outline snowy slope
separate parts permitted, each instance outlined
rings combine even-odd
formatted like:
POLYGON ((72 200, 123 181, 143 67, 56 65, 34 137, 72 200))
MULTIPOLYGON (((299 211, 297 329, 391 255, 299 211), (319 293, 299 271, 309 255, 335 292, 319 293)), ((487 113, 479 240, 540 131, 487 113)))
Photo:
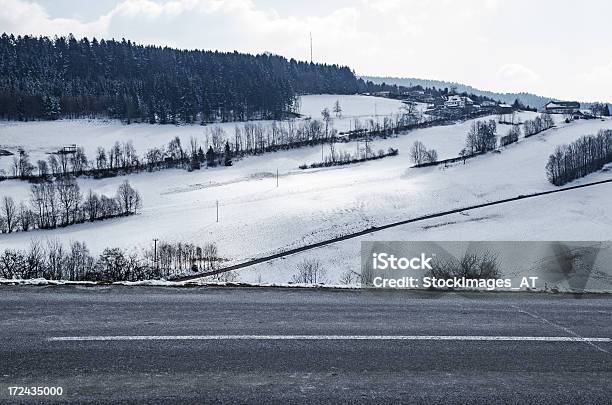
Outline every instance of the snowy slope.
MULTIPOLYGON (((547 241, 551 240, 570 241, 603 241, 612 239, 612 213, 608 208, 612 201, 612 183, 600 186, 528 200, 515 202, 502 206, 485 208, 393 228, 320 248, 281 259, 275 260, 240 271, 239 276, 241 281, 257 283, 260 279, 272 283, 285 283, 290 282, 298 264, 307 257, 317 257, 326 271, 326 282, 333 285, 341 283, 342 277, 349 271, 359 271, 361 254, 360 249, 360 241, 412 241, 494 240, 505 241, 521 240, 530 241, 547 241)), ((612 269, 599 269, 605 272, 607 276, 595 274, 590 278, 585 288, 589 291, 612 291, 612 269)), ((511 272, 503 275, 516 280, 523 276, 532 276, 533 274, 511 272)), ((589 180, 594 181, 610 177, 609 173, 590 176, 589 180)), ((558 287, 562 289, 568 286, 561 283, 558 287)))
MULTIPOLYGON (((117 141, 122 142, 133 141, 136 151, 142 155, 150 148, 167 145, 170 140, 178 136, 184 146, 188 145, 190 137, 198 138, 200 144, 204 144, 207 132, 213 125, 222 127, 229 136, 233 136, 235 126, 242 123, 221 123, 204 126, 198 125, 162 125, 136 124, 126 125, 116 120, 86 119, 73 120, 46 121, 34 122, 12 122, 0 121, 0 148, 16 153, 20 146, 29 153, 32 162, 47 158, 47 153, 56 151, 65 145, 76 144, 83 147, 91 160, 98 146, 109 148, 117 141)), ((334 103, 338 100, 343 108, 342 118, 334 118, 334 127, 340 131, 348 130, 356 117, 364 123, 368 119, 382 119, 383 115, 397 114, 402 105, 400 101, 376 97, 352 95, 312 95, 301 97, 301 115, 315 119, 321 119, 321 112, 325 107, 332 111, 334 103)), ((11 156, 5 157, 0 156, 0 168, 10 174, 11 156)), ((255 121, 261 125, 270 125, 271 121, 255 121)))
MULTIPOLYGON (((581 135, 595 133, 601 128, 612 128, 612 120, 604 121, 583 121, 567 124, 507 147, 500 154, 492 153, 454 166, 412 169, 407 150, 415 140, 422 140, 428 147, 437 149, 441 158, 456 156, 463 145, 469 122, 455 125, 417 130, 395 138, 375 141, 374 149, 392 146, 400 149, 400 156, 361 164, 320 170, 297 170, 298 164, 315 162, 321 160, 321 146, 246 158, 229 168, 208 169, 189 173, 180 169, 130 175, 129 182, 143 194, 144 206, 141 214, 134 217, 80 225, 62 229, 0 236, 0 247, 24 247, 33 238, 59 238, 64 241, 85 241, 94 254, 109 246, 138 247, 150 246, 152 238, 193 241, 200 244, 215 240, 221 254, 235 262, 377 225, 443 210, 554 188, 546 179, 544 168, 547 158, 556 145, 570 142, 581 135), (215 222, 215 206, 218 199, 220 206, 220 222, 215 222), (280 187, 276 187, 275 173, 278 168, 280 175, 280 187)), ((507 209, 496 207, 431 223, 403 227, 374 235, 374 239, 466 239, 566 239, 583 240, 612 239, 611 214, 602 207, 612 201, 612 190, 609 185, 597 189, 518 203, 507 209)), ((348 241, 325 249, 334 254, 315 253, 330 258, 330 281, 336 284, 346 268, 355 266, 357 241, 348 241)), ((247 281, 287 282, 294 272, 294 258, 277 261, 240 275, 247 281)), ((80 179, 81 189, 112 194, 124 177, 102 180, 80 179)), ((28 198, 29 186, 26 182, 0 182, 0 196, 10 195, 18 199, 28 198)), ((585 181, 609 177, 609 173, 589 176, 585 181)), ((341 145, 342 148, 356 148, 356 142, 341 145)), ((500 135, 504 135, 507 128, 499 126, 500 135)))

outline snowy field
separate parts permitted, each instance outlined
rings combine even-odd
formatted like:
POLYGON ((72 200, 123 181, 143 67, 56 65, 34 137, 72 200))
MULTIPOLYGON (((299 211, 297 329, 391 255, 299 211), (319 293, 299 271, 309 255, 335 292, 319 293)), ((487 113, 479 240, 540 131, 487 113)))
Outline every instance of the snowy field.
MULTIPOLYGON (((230 123, 210 124, 206 126, 196 125, 162 125, 136 124, 126 125, 117 120, 87 119, 73 120, 45 121, 35 122, 12 122, 0 121, 0 148, 16 154, 20 146, 30 154, 30 160, 35 164, 38 159, 46 160, 49 152, 54 152, 66 145, 75 144, 82 146, 90 159, 98 146, 108 149, 117 141, 122 142, 133 141, 136 151, 142 156, 149 148, 164 146, 173 138, 179 137, 184 147, 188 146, 190 137, 195 137, 203 145, 210 127, 215 126, 222 127, 229 136, 233 137, 235 125, 243 123, 230 123)), ((370 119, 377 119, 382 121, 383 117, 400 113, 401 101, 377 97, 353 95, 311 95, 301 97, 300 113, 306 118, 321 119, 321 111, 327 107, 333 116, 333 126, 340 131, 345 131, 351 128, 356 117, 363 123, 370 119), (340 101, 343 112, 341 117, 337 118, 332 111, 335 101, 340 101)), ((9 173, 13 156, 0 157, 0 168, 9 173)), ((254 121, 261 125, 271 125, 271 121, 254 121)))
MULTIPOLYGON (((612 128, 612 120, 566 123, 559 122, 556 128, 502 149, 501 153, 491 153, 454 166, 413 169, 408 156, 409 146, 418 139, 428 147, 437 149, 440 159, 455 157, 463 146, 470 121, 456 125, 416 130, 400 136, 374 142, 373 149, 399 147, 399 156, 348 166, 303 171, 296 168, 301 164, 321 161, 321 146, 245 158, 229 168, 206 169, 190 173, 179 169, 129 175, 130 182, 143 195, 144 207, 137 216, 56 230, 0 235, 0 249, 25 247, 34 238, 59 238, 64 241, 85 241, 94 254, 107 247, 141 248, 151 246, 153 237, 169 241, 216 242, 221 255, 237 262, 378 225, 435 212, 554 188, 546 179, 544 168, 548 156, 557 145, 571 142, 580 136, 595 133, 602 128, 612 128), (220 207, 220 222, 215 221, 216 200, 220 207), (278 189, 274 175, 278 168, 280 176, 278 189)), ((337 285, 345 272, 359 269, 359 240, 608 240, 612 239, 612 185, 607 185, 493 207, 400 227, 243 270, 238 275, 240 281, 283 284, 291 280, 298 262, 308 255, 315 255, 326 266, 328 283, 337 285)), ((133 139, 138 148, 152 140, 156 146, 181 132, 201 133, 202 128, 140 125, 122 126, 116 123, 80 121, 50 123, 4 124, 0 137, 0 144, 38 139, 34 127, 70 127, 70 135, 96 136, 111 145, 115 139, 133 139)), ((103 180, 79 179, 81 190, 112 194, 125 176, 103 180)), ((9 195, 20 201, 29 197, 29 185, 22 181, 0 182, 0 196, 9 195)), ((356 97, 354 110, 350 110, 347 99, 340 98, 346 116, 368 114, 370 98, 356 97)), ((337 100, 337 96, 311 96, 301 107, 307 111, 317 111, 337 100)), ((574 184, 612 177, 609 172, 594 174, 574 184)), ((385 106, 385 99, 375 99, 379 114, 385 106)), ((498 125, 499 136, 505 135, 510 127, 498 125)), ((37 135, 52 142, 53 132, 37 135)), ((338 147, 356 149, 357 143, 351 142, 338 147)), ((534 113, 522 113, 521 120, 534 117, 534 113)))

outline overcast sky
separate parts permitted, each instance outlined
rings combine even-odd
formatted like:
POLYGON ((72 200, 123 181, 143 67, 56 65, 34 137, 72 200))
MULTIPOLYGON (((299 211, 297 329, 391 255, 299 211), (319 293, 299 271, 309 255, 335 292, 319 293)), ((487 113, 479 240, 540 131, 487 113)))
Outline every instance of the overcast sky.
POLYGON ((105 0, 89 1, 67 0, 0 0, 0 32, 19 34, 51 35, 73 33, 76 37, 125 38, 141 43, 167 45, 182 48, 214 49, 254 53, 271 52, 298 59, 309 59, 309 31, 313 36, 315 61, 348 65, 358 74, 367 75, 411 77, 454 81, 493 91, 526 91, 564 99, 612 101, 612 0, 585 0, 580 2, 565 0, 312 0, 305 1, 269 0, 105 0))

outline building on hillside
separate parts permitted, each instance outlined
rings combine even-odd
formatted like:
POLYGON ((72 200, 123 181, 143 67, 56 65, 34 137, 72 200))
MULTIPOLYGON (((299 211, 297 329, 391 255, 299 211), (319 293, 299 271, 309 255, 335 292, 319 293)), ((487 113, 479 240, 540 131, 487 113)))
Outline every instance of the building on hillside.
POLYGON ((513 108, 511 105, 503 103, 504 104, 501 104, 497 105, 497 110, 498 114, 506 115, 507 114, 512 114, 513 112, 513 108))
POLYGON ((445 107, 450 108, 464 108, 468 107, 473 106, 474 102, 468 97, 456 95, 449 95, 451 96, 447 96, 444 103, 445 107))
POLYGON ((586 119, 586 120, 595 118, 595 116, 592 110, 590 109, 580 109, 582 110, 578 110, 573 113, 573 119, 586 119))
POLYGON ((580 110, 581 105, 577 102, 551 101, 545 105, 545 112, 551 114, 573 114, 580 110))
POLYGON ((380 92, 376 92, 369 94, 365 93, 368 95, 370 95, 378 97, 389 97, 391 93, 390 91, 378 91, 380 92))
POLYGON ((57 151, 57 154, 65 154, 63 155, 71 154, 75 154, 77 149, 77 148, 76 144, 70 144, 72 145, 65 146, 61 149, 57 151))
POLYGON ((422 90, 414 90, 408 91, 402 93, 403 98, 411 101, 431 104, 435 102, 435 98, 431 95, 422 90))

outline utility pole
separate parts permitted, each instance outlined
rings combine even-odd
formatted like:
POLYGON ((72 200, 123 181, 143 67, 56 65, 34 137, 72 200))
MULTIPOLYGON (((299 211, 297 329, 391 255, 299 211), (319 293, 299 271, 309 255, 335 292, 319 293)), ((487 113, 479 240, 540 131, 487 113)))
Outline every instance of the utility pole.
POLYGON ((155 266, 156 270, 159 270, 159 268, 157 256, 157 243, 159 239, 155 238, 153 239, 154 243, 154 256, 155 266))
POLYGON ((216 221, 218 224, 219 220, 219 202, 220 201, 216 200, 216 221))
POLYGON ((276 186, 278 189, 279 185, 279 172, 277 168, 276 173, 276 186))

